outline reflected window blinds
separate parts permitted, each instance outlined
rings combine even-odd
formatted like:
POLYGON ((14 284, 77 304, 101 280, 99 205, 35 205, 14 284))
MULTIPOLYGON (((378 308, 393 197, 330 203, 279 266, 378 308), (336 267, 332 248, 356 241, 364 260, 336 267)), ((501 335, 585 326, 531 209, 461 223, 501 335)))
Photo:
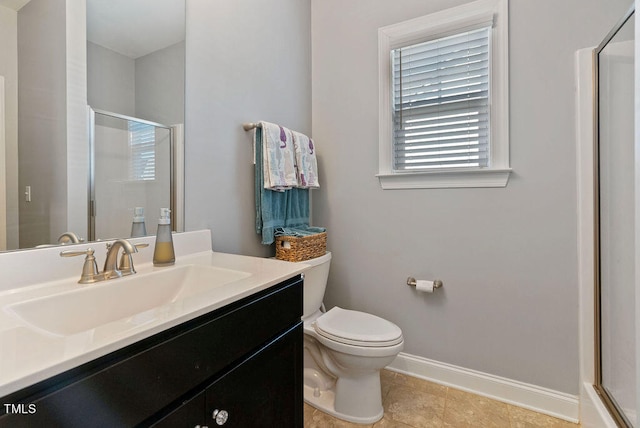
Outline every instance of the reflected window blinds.
POLYGON ((155 127, 151 125, 132 121, 128 121, 130 156, 130 168, 129 172, 131 180, 155 180, 156 153, 155 146, 155 127))

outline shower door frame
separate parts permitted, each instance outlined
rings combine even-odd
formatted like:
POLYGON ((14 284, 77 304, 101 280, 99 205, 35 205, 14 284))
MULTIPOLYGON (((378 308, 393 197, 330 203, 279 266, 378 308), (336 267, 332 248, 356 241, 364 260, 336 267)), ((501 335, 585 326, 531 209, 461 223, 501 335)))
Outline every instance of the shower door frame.
MULTIPOLYGON (((89 107, 88 109, 89 113, 89 175, 88 198, 88 240, 91 241, 97 240, 95 236, 96 232, 95 218, 96 214, 95 187, 95 115, 99 114, 119 119, 141 123, 168 130, 169 131, 170 191, 170 218, 173 231, 181 231, 180 222, 176 220, 178 215, 176 199, 177 188, 176 171, 176 136, 174 127, 130 116, 89 107)), ((180 221, 182 217, 180 213, 180 221)))
POLYGON ((595 373, 594 388, 612 417, 619 427, 633 427, 602 384, 602 324, 601 315, 602 301, 601 296, 600 239, 600 122, 599 79, 600 75, 598 57, 601 52, 635 13, 635 4, 634 2, 624 16, 593 51, 593 65, 594 69, 593 78, 593 120, 594 128, 593 132, 594 142, 593 154, 594 168, 593 184, 594 194, 594 363, 595 373))

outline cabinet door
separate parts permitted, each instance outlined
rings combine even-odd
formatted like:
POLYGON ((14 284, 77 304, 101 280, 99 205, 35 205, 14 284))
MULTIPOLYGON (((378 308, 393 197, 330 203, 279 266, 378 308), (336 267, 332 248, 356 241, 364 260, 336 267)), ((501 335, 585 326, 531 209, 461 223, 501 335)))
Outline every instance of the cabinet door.
POLYGON ((302 368, 302 326, 300 322, 296 327, 258 351, 233 368, 206 389, 207 426, 212 427, 223 425, 227 427, 303 427, 302 368))
POLYGON ((205 421, 205 393, 202 392, 191 399, 153 425, 150 425, 154 428, 170 428, 181 427, 190 428, 201 427, 205 421))

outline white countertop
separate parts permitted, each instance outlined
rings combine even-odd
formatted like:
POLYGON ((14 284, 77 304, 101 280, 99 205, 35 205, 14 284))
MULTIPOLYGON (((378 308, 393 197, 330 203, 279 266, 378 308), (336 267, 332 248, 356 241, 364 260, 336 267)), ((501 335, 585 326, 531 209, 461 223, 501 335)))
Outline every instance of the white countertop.
MULTIPOLYGON (((176 266, 201 265, 246 272, 251 275, 223 286, 136 314, 140 321, 135 323, 128 322, 126 328, 122 328, 123 323, 117 321, 89 330, 66 336, 61 336, 38 330, 14 315, 6 307, 13 304, 93 285, 79 285, 76 276, 0 291, 0 396, 6 395, 124 347, 253 294, 305 271, 309 266, 302 263, 291 263, 270 259, 213 252, 209 250, 181 256, 176 250, 176 266)), ((156 267, 150 262, 135 264, 137 274, 100 283, 106 285, 118 282, 123 285, 132 278, 139 280, 149 273, 157 273, 170 268, 156 267)), ((81 269, 81 260, 77 260, 77 274, 81 269)))

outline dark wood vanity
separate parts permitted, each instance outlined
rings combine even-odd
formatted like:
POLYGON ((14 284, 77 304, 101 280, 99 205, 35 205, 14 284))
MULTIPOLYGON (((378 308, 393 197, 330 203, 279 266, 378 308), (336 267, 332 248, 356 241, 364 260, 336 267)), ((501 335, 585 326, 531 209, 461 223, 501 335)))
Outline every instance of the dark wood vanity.
POLYGON ((139 426, 170 427, 223 426, 234 427, 301 427, 303 423, 302 370, 302 277, 298 275, 267 289, 201 316, 2 398, 0 427, 132 427, 139 426))

